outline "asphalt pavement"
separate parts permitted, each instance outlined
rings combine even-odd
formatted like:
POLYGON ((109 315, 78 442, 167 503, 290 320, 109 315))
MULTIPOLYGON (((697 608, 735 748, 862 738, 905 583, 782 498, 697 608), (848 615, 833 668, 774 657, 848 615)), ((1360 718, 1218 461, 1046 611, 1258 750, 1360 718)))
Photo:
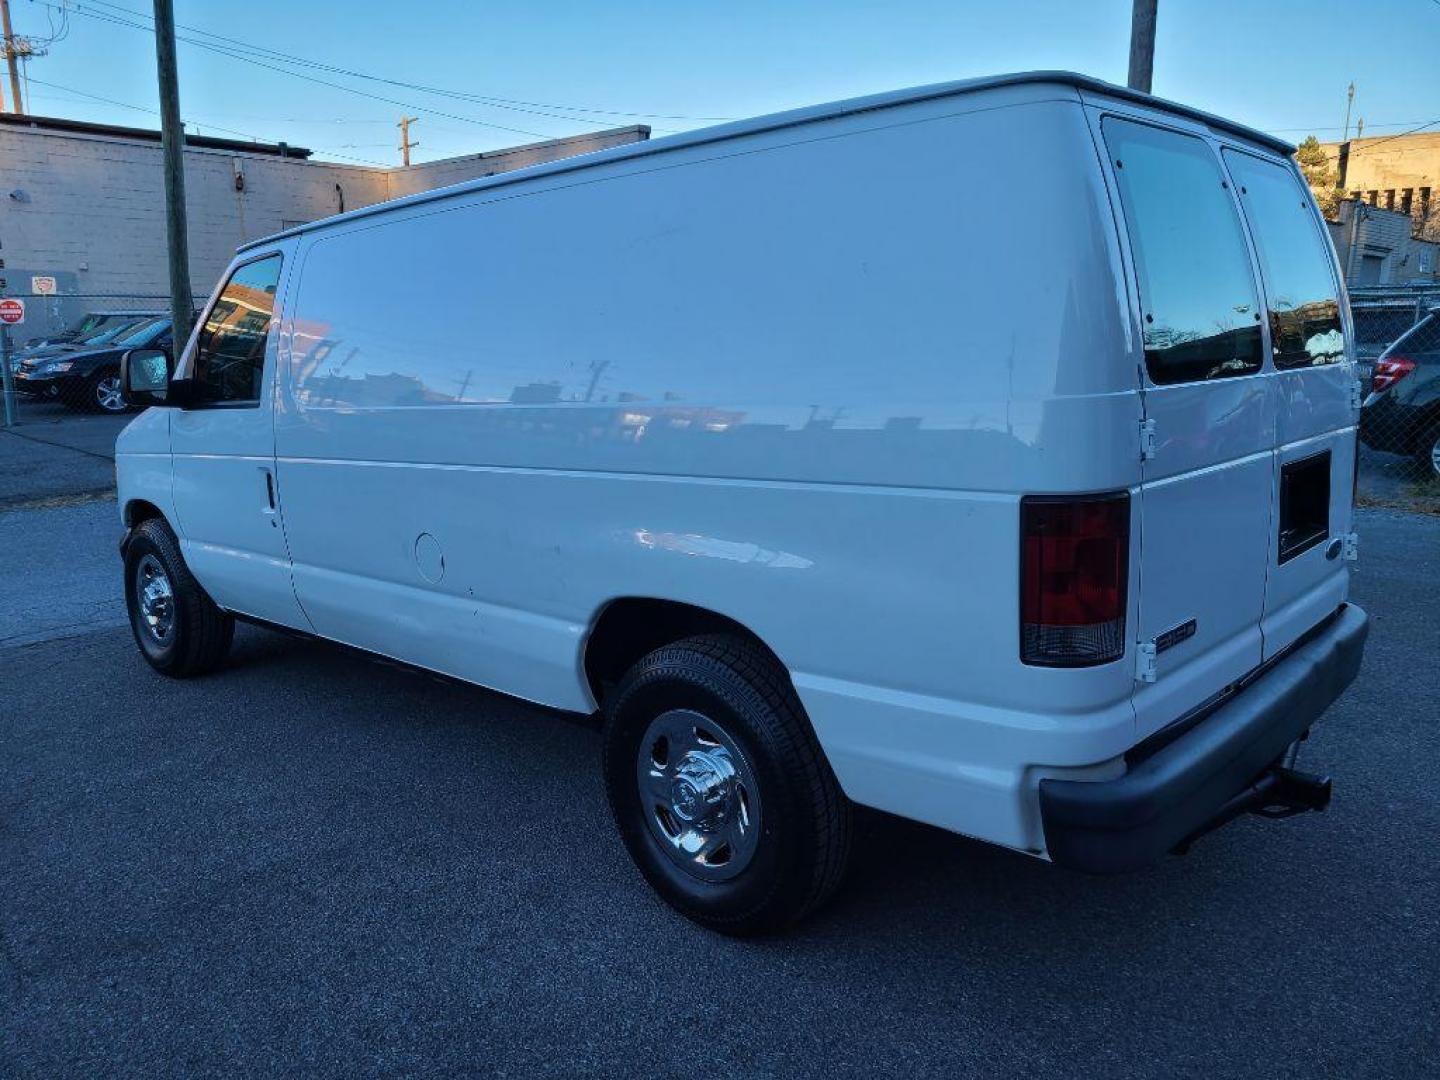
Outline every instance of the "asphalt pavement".
POLYGON ((133 417, 127 413, 117 416, 73 411, 61 404, 19 400, 16 427, 0 429, 0 509, 99 498, 115 492, 114 447, 117 434, 133 417))
POLYGON ((1332 810, 1278 823, 1246 818, 1198 843, 1191 854, 1126 878, 1090 878, 879 813, 862 814, 852 873, 838 900, 786 938, 738 943, 692 927, 654 898, 630 863, 608 820, 598 768, 598 734, 585 723, 373 661, 338 648, 243 628, 226 669, 194 682, 169 682, 143 665, 121 620, 114 503, 0 513, 6 565, 49 559, 25 577, 3 577, 0 607, 30 636, 0 651, 0 1076, 483 1074, 510 1076, 1089 1076, 1432 1077, 1440 1074, 1440 785, 1439 518, 1366 510, 1354 596, 1375 618, 1362 676, 1307 743, 1300 766, 1335 775, 1332 810), (14 612, 47 584, 58 610, 45 630, 14 612), (97 575, 65 570, 65 550, 106 563, 97 575))

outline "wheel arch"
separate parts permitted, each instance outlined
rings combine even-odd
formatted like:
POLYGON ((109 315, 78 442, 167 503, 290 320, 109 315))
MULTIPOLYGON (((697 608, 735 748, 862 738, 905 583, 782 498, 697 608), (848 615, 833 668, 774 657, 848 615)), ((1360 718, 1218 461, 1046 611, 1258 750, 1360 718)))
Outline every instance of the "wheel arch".
POLYGON ((133 529, 147 520, 158 518, 170 525, 164 514, 158 506, 151 501, 141 498, 133 498, 126 501, 123 509, 122 518, 124 525, 129 529, 133 529))
POLYGON ((592 619, 582 647, 582 672, 594 702, 602 708, 607 689, 615 685, 635 662, 656 649, 685 638, 702 634, 725 633, 744 638, 760 648, 788 674, 788 667, 772 647, 754 630, 732 617, 709 608, 670 599, 642 596, 622 596, 607 601, 592 619))

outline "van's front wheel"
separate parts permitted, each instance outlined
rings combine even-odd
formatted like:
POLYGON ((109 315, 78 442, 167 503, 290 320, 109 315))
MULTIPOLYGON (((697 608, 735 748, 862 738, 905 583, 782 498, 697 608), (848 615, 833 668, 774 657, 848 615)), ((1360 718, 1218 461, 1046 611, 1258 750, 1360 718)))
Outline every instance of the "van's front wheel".
POLYGON ((146 661, 159 672, 177 678, 202 674, 218 666, 230 647, 234 630, 233 618, 217 607, 189 571, 181 555, 178 542, 168 526, 159 519, 149 519, 137 526, 126 544, 124 557, 127 608, 134 637, 146 661))
POLYGON ((841 880, 849 846, 850 810, 784 672, 767 653, 744 639, 720 634, 687 639, 648 654, 629 671, 609 701, 604 746, 604 773, 612 809, 629 853, 652 886, 678 911, 702 925, 731 934, 759 933, 787 927, 821 904, 841 880))

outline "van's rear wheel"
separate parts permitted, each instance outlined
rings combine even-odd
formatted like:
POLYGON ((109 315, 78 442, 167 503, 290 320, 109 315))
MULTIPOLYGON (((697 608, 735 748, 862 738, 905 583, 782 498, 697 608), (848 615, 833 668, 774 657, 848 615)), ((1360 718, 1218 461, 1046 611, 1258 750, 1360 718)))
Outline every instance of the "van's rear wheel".
POLYGON ((627 673, 608 703, 604 748, 604 771, 610 803, 625 844, 641 872, 668 903, 699 924, 731 934, 758 933, 787 927, 820 905, 840 883, 849 849, 850 810, 783 669, 759 647, 737 636, 713 635, 687 639, 648 654, 627 673))
POLYGON ((155 670, 175 678, 204 674, 219 665, 230 647, 234 630, 233 618, 219 609, 191 575, 182 558, 176 537, 162 520, 150 519, 136 527, 125 548, 126 597, 132 631, 141 653, 155 670))

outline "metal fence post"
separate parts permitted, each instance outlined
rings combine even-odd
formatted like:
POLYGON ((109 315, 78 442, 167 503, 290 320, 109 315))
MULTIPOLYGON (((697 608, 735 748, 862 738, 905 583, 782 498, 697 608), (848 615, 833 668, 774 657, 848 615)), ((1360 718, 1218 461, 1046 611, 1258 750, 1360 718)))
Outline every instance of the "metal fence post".
POLYGON ((5 427, 14 427, 17 423, 15 412, 15 398, 11 356, 10 333, 8 325, 0 326, 0 369, 4 373, 0 376, 3 380, 4 418, 5 427))

